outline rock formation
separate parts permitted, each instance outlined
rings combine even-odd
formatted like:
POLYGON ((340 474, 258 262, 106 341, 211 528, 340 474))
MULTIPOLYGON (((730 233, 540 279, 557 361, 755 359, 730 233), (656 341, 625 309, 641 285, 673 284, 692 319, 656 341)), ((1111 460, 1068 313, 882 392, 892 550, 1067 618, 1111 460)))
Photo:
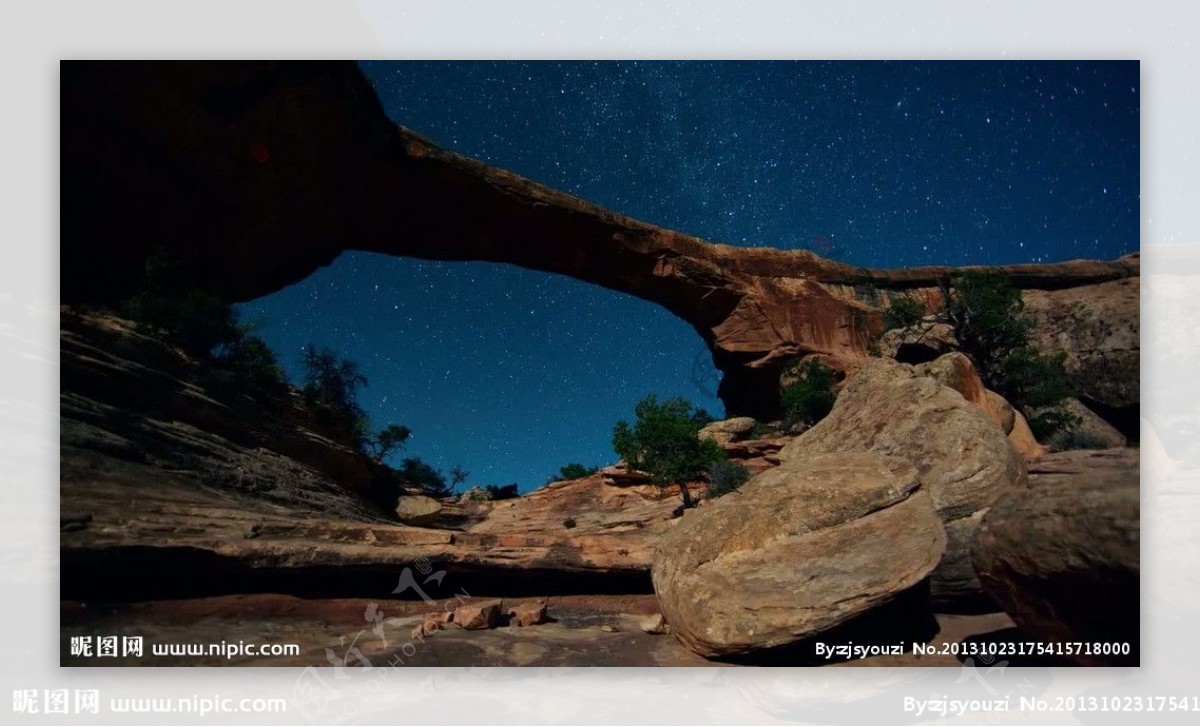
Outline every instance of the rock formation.
POLYGON ((1140 399, 1140 277, 1060 290, 1026 291, 1023 296, 1027 312, 1035 319, 1034 341, 1042 350, 1067 352, 1065 367, 1079 391, 1082 402, 1128 436, 1135 435, 1138 429, 1138 406, 1140 399))
POLYGON ((452 622, 462 628, 468 630, 479 630, 493 628, 500 624, 501 614, 501 604, 498 600, 484 603, 478 603, 463 605, 455 610, 452 622))
POLYGON ((1098 415, 1076 398, 1069 398, 1062 401, 1058 407, 1079 419, 1077 424, 1071 431, 1057 432, 1050 436, 1046 443, 1050 448, 1056 450, 1124 448, 1128 442, 1127 437, 1119 430, 1098 415))
POLYGON ((872 358, 847 380, 830 414, 779 452, 784 465, 800 466, 817 456, 869 452, 906 459, 918 469, 922 482, 945 525, 949 543, 942 561, 932 576, 932 593, 940 604, 950 607, 978 606, 983 594, 970 563, 970 547, 980 519, 991 503, 1006 490, 1025 484, 1025 466, 998 425, 958 392, 904 364, 872 358))
POLYGON ((916 364, 931 361, 944 354, 957 350, 959 345, 953 327, 946 323, 932 322, 922 322, 918 325, 908 328, 893 329, 885 332, 879 341, 880 353, 904 363, 916 364))
POLYGON ((525 602, 509 609, 507 613, 510 625, 521 627, 527 627, 545 623, 547 616, 547 605, 543 602, 525 602))
POLYGON ((974 548, 974 563, 982 584, 1029 637, 1045 642, 1129 643, 1129 654, 1080 654, 1068 659, 1084 665, 1137 665, 1139 653, 1140 597, 1139 458, 1137 449, 1052 453, 1031 466, 1028 487, 1015 488, 1004 494, 984 517, 974 548))
MULTIPOLYGON (((334 434, 321 426, 294 395, 270 403, 243 396, 220 396, 204 387, 198 365, 161 340, 141 333, 122 319, 81 315, 65 310, 61 313, 61 478, 64 509, 84 507, 81 502, 112 495, 129 519, 139 516, 120 503, 135 500, 148 509, 172 492, 176 483, 187 481, 197 497, 216 492, 230 498, 251 497, 262 502, 253 509, 270 511, 281 509, 322 517, 383 521, 382 515, 364 502, 373 475, 369 464, 334 434), (144 489, 151 495, 146 500, 134 493, 144 489)), ((98 512, 93 527, 106 526, 98 512)))
MULTIPOLYGON (((634 220, 446 150, 388 120, 369 82, 352 63, 65 63, 62 67, 61 291, 64 302, 111 302, 138 290, 148 257, 173 260, 182 284, 201 286, 239 301, 260 297, 301 279, 350 249, 430 259, 496 261, 570 276, 659 303, 693 326, 712 351, 715 365, 725 373, 719 391, 728 411, 769 421, 778 411, 776 384, 782 365, 796 356, 819 352, 835 363, 860 359, 883 331, 880 310, 898 290, 937 301, 937 283, 955 272, 954 268, 866 269, 824 259, 809 252, 719 245, 634 220)), ((1028 291, 1032 309, 1097 309, 1096 321, 1112 319, 1134 334, 1108 352, 1094 325, 1056 325, 1061 316, 1047 315, 1047 335, 1074 354, 1069 363, 1092 399, 1120 407, 1137 398, 1137 258, 991 268, 1028 291)))
POLYGON ((964 399, 978 407, 985 415, 999 426, 1016 452, 1027 460, 1035 459, 1047 452, 1046 447, 1037 442, 1023 415, 998 393, 987 389, 970 359, 962 352, 952 352, 941 356, 932 361, 914 366, 914 372, 931 377, 959 393, 964 399))
POLYGON ((395 510, 396 517, 403 524, 415 526, 427 526, 434 525, 438 522, 443 510, 442 504, 433 498, 418 494, 407 494, 399 497, 395 510))
POLYGON ((925 578, 939 562, 947 540, 928 493, 920 489, 918 470, 906 461, 864 452, 797 459, 757 476, 737 490, 683 516, 681 523, 662 538, 652 572, 655 589, 671 631, 694 651, 708 657, 742 655, 785 646, 816 636, 890 601, 925 578))
POLYGON ((678 498, 649 484, 644 477, 615 467, 581 480, 556 483, 517 499, 479 505, 478 512, 416 496, 437 517, 438 528, 401 525, 367 502, 372 475, 369 462, 320 427, 295 395, 273 405, 207 389, 196 364, 180 352, 119 319, 62 311, 61 493, 62 497, 61 560, 63 593, 69 597, 154 597, 270 589, 285 592, 389 594, 402 570, 422 558, 474 577, 474 582, 507 583, 518 590, 557 579, 557 588, 646 592, 656 539, 675 523, 678 498))
MULTIPOLYGON (((529 589, 539 582, 570 591, 650 591, 649 573, 658 540, 678 522, 679 497, 652 485, 646 475, 621 466, 608 467, 579 480, 552 483, 516 499, 460 504, 408 493, 400 497, 395 520, 369 504, 371 463, 317 424, 295 395, 276 405, 207 390, 196 363, 158 339, 139 332, 125 320, 62 311, 62 565, 64 594, 82 597, 110 594, 152 597, 270 588, 297 593, 389 592, 403 568, 423 559, 502 588, 529 589)), ((756 472, 774 467, 786 438, 729 442, 727 452, 756 472)), ((705 484, 690 485, 694 498, 702 497, 705 484)))
POLYGON ((656 613, 645 617, 639 622, 639 628, 646 633, 658 635, 664 634, 669 632, 669 626, 666 622, 664 616, 660 613, 656 613))
POLYGON ((735 417, 730 419, 711 422, 702 428, 698 436, 702 439, 711 439, 719 445, 725 447, 733 442, 747 439, 758 424, 756 420, 750 417, 735 417))

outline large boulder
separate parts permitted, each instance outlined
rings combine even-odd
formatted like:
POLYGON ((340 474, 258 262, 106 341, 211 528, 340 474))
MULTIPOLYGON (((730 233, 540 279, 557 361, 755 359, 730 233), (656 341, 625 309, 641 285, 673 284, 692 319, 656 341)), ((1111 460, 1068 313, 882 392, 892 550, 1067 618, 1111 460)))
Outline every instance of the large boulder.
POLYGON ((1130 643, 1128 655, 1082 654, 1071 658, 1084 665, 1136 665, 1139 641, 1140 557, 1139 452, 1131 449, 1052 453, 1030 467, 1029 487, 1015 489, 1002 496, 985 516, 974 547, 974 563, 983 586, 1030 638, 1044 642, 1130 643))
POLYGON ((452 621, 463 629, 470 630, 483 630, 493 628, 499 625, 501 618, 501 604, 498 600, 489 602, 468 604, 458 607, 455 611, 452 621))
POLYGON ((1077 399, 1069 398, 1061 402, 1058 406, 1078 419, 1077 425, 1070 431, 1057 432, 1048 438, 1047 443, 1054 451, 1124 448, 1127 444, 1127 437, 1077 399))
MULTIPOLYGON (((913 366, 914 372, 931 377, 956 391, 965 399, 993 415, 992 408, 987 396, 987 391, 983 382, 970 358, 961 352, 952 352, 938 357, 934 360, 913 366)), ((1002 427, 1005 416, 994 417, 998 425, 1002 427)))
POLYGON ((443 508, 441 503, 434 498, 423 495, 403 495, 399 497, 395 511, 398 520, 407 525, 425 527, 434 525, 438 522, 443 508))
POLYGON ((801 463, 826 454, 869 452, 908 459, 916 468, 946 528, 948 543, 945 555, 930 580, 935 601, 945 608, 976 608, 988 602, 971 567, 970 547, 981 516, 1002 492, 1026 483, 1025 465, 995 421, 953 389, 907 365, 883 359, 871 359, 849 378, 829 415, 778 453, 784 464, 801 463))
POLYGON ((903 459, 861 452, 800 459, 758 475, 738 490, 690 512, 661 539, 652 570, 653 584, 670 629, 692 650, 709 657, 743 655, 792 644, 834 628, 893 599, 925 578, 939 562, 947 540, 928 493, 921 489, 917 469, 903 459))
POLYGON ((1013 425, 1008 435, 1009 444, 1028 462, 1035 460, 1044 455, 1049 450, 1046 446, 1038 442, 1027 421, 1020 412, 1013 409, 1013 425))
POLYGON ((710 439, 722 446, 744 439, 756 428, 757 421, 751 417, 735 417, 735 418, 711 422, 703 427, 697 436, 702 439, 710 439))
POLYGON ((1066 371, 1086 402, 1109 410, 1111 416, 1119 416, 1123 410, 1136 410, 1140 400, 1140 277, 1135 277, 1057 290, 1028 290, 1023 293, 1025 309, 1035 320, 1034 341, 1044 351, 1066 351, 1066 371))
POLYGON ((914 366, 914 371, 919 374, 929 376, 956 391, 965 399, 976 406, 1000 427, 1017 453, 1029 461, 1044 455, 1048 448, 1038 443, 1022 414, 1000 395, 986 388, 971 359, 961 352, 953 352, 939 357, 933 361, 914 366))
POLYGON ((1011 434, 1016 424, 1018 415, 1014 407, 1001 395, 988 389, 985 393, 984 409, 988 416, 999 424, 1006 435, 1011 434))

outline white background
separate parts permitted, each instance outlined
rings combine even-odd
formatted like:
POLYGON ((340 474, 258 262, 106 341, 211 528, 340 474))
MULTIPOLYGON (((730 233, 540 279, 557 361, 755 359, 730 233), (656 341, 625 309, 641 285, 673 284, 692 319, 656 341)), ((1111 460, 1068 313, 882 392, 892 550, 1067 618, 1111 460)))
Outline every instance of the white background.
MULTIPOLYGON (((65 58, 1024 58, 1141 59, 1142 65, 1143 416, 1166 411, 1196 383, 1200 281, 1200 239, 1196 30, 1200 4, 1139 2, 759 2, 425 2, 209 2, 5 3, 0 9, 0 202, 0 645, 0 722, 45 722, 47 718, 12 713, 12 688, 95 688, 103 698, 126 695, 291 696, 299 671, 282 669, 96 670, 58 668, 57 522, 58 508, 58 255, 57 194, 58 60, 65 58)), ((356 711, 348 723, 912 723, 925 720, 903 712, 904 696, 967 698, 1119 694, 1200 697, 1200 576, 1200 473, 1172 461, 1154 446, 1153 429, 1143 426, 1143 668, 1134 670, 934 669, 486 669, 398 670, 338 685, 356 711)), ((1034 714, 1011 712, 946 718, 949 723, 1197 723, 1200 714, 1034 714)), ((148 716, 143 723, 307 723, 294 708, 285 715, 148 716)), ((105 714, 57 717, 60 723, 128 723, 128 715, 105 714)), ((320 721, 342 717, 329 710, 320 721)))

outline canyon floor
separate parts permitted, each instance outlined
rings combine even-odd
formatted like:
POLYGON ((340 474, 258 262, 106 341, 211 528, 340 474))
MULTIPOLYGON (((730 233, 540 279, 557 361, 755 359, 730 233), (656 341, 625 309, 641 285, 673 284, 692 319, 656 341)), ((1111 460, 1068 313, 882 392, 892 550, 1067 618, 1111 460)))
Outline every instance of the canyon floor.
MULTIPOLYGON (((430 607, 422 601, 349 599, 305 599, 273 593, 117 604, 64 602, 62 612, 62 663, 81 666, 329 666, 341 663, 349 669, 389 665, 418 667, 441 666, 730 666, 736 663, 705 659, 693 653, 668 634, 647 634, 639 628, 641 620, 659 609, 653 594, 546 596, 548 623, 528 627, 506 626, 484 630, 466 630, 453 626, 418 639, 410 635, 430 607), (301 652, 295 656, 154 656, 149 644, 212 644, 221 643, 298 644, 301 652), (70 657, 71 636, 102 635, 141 635, 145 637, 143 657, 70 657)), ((972 615, 937 614, 937 632, 925 642, 934 645, 1016 638, 1012 621, 1003 613, 972 615)), ((846 660, 811 658, 812 665, 869 666, 958 666, 961 658, 947 654, 915 655, 907 643, 905 654, 846 660)))

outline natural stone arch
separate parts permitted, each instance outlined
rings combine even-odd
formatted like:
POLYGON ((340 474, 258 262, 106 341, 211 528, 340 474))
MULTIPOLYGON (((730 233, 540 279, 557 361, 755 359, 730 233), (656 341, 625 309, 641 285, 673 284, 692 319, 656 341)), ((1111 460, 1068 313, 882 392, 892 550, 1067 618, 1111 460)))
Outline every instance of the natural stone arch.
MULTIPOLYGON (((137 289, 148 256, 164 248, 182 260, 192 281, 239 301, 262 296, 303 278, 349 249, 437 260, 486 260, 568 275, 661 304, 698 330, 724 375, 719 391, 729 413, 768 418, 776 412, 779 368, 793 357, 816 353, 841 366, 863 356, 882 328, 880 310, 891 292, 905 289, 935 299, 937 283, 956 269, 931 267, 879 271, 830 261, 808 252, 721 245, 643 223, 441 148, 387 118, 369 82, 352 62, 63 63, 61 102, 62 301, 109 302, 137 289)), ((1138 275, 1137 259, 996 267, 1020 287, 1054 290, 1138 275)))

